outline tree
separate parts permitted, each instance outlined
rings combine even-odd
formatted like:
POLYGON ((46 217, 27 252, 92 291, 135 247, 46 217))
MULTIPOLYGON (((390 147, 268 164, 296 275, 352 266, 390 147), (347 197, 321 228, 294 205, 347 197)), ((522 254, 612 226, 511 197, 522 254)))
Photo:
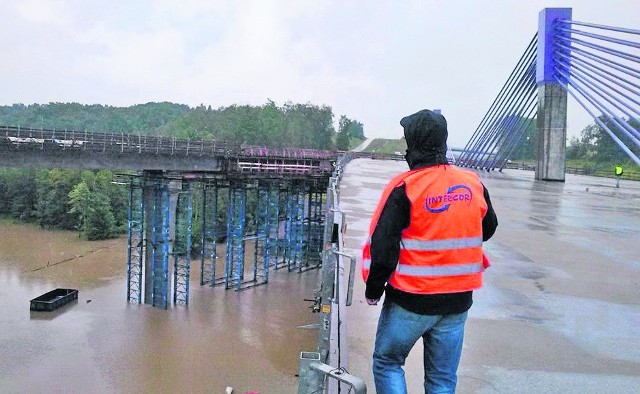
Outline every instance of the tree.
POLYGON ((351 126, 352 121, 344 115, 342 115, 339 121, 339 129, 336 138, 336 149, 341 150, 345 150, 343 151, 349 150, 350 138, 349 130, 351 126))
POLYGON ((86 220, 86 227, 84 234, 87 240, 95 240, 111 238, 116 233, 115 220, 113 214, 110 209, 110 203, 108 197, 100 193, 93 193, 91 196, 91 208, 88 210, 86 220))
MULTIPOLYGON (((573 159, 586 159, 601 163, 606 163, 623 162, 628 159, 626 154, 600 125, 594 123, 586 127, 581 131, 580 138, 576 137, 571 138, 567 153, 567 157, 573 159)), ((640 149, 623 133, 619 131, 620 127, 604 117, 600 117, 599 120, 615 133, 622 142, 633 152, 637 155, 640 155, 640 149)), ((640 128, 640 123, 635 119, 627 120, 621 120, 626 122, 632 127, 636 129, 640 128)))
POLYGON ((79 219, 79 223, 77 224, 77 228, 83 234, 87 234, 87 218, 91 209, 92 198, 90 190, 85 181, 82 181, 73 188, 73 189, 69 194, 70 204, 71 208, 69 212, 77 215, 79 219))
POLYGON ((70 214, 67 204, 69 193, 78 181, 78 171, 55 169, 53 170, 42 170, 38 172, 36 179, 36 196, 35 209, 38 222, 42 227, 51 228, 72 229, 76 228, 77 218, 74 214, 70 214))

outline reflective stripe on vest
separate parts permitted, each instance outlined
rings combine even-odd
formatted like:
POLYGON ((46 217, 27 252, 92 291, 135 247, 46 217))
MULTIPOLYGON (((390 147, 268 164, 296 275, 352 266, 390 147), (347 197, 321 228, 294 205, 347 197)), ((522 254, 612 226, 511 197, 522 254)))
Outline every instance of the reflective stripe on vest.
POLYGON ((433 277, 450 276, 472 274, 483 272, 483 264, 480 262, 467 264, 455 265, 427 266, 422 266, 398 264, 396 271, 398 274, 415 277, 433 277))
POLYGON ((483 242, 482 237, 469 237, 467 238, 458 238, 438 240, 425 240, 403 239, 401 243, 401 248, 422 251, 434 251, 441 250, 458 249, 476 247, 481 247, 483 242))

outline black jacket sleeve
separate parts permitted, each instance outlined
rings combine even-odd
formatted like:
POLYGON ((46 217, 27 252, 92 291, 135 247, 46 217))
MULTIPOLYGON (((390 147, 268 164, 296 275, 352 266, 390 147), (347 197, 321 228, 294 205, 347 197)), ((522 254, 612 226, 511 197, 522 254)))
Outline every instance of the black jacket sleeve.
POLYGON ((369 275, 366 284, 365 297, 371 299, 379 299, 382 295, 387 281, 396 268, 399 256, 402 231, 409 226, 411 204, 406 194, 404 184, 395 188, 389 196, 382 211, 376 227, 372 235, 370 244, 372 258, 369 275))
POLYGON ((491 238, 494 234, 498 225, 497 217, 492 205, 489 194, 488 190, 483 186, 483 192, 486 203, 487 203, 488 209, 484 217, 482 222, 483 236, 483 241, 486 241, 491 238))

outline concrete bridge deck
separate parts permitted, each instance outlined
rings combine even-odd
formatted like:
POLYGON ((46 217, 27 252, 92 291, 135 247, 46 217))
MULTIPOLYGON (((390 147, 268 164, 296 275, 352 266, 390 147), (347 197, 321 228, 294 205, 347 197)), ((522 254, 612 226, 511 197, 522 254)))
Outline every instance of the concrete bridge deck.
MULTIPOLYGON (((568 175, 565 183, 534 181, 534 172, 511 170, 505 172, 482 173, 481 177, 490 192, 500 223, 496 236, 485 245, 493 265, 486 271, 484 288, 474 293, 474 301, 466 328, 464 349, 459 374, 458 393, 640 393, 640 206, 640 182, 622 181, 618 190, 613 179, 568 175)), ((346 252, 358 255, 365 238, 370 216, 386 181, 407 168, 404 162, 356 159, 348 165, 341 183, 341 206, 347 217, 346 252)), ((364 301, 364 286, 358 274, 354 291, 354 305, 348 308, 349 372, 364 378, 369 389, 375 392, 370 368, 374 337, 380 306, 370 307, 364 301)), ((406 370, 410 393, 422 392, 422 347, 418 344, 411 353, 406 370)))

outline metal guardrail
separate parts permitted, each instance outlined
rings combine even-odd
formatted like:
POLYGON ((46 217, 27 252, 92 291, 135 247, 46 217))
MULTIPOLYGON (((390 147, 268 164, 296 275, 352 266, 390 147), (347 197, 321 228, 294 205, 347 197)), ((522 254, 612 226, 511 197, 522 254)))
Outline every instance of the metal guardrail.
MULTIPOLYGON (((611 170, 601 169, 591 169, 576 167, 565 167, 565 173, 570 174, 590 176, 612 178, 616 178, 613 168, 611 170)), ((536 166, 532 164, 512 162, 505 165, 505 169, 513 169, 535 171, 536 166)), ((638 181, 640 181, 640 174, 627 172, 620 176, 620 179, 638 181)))
POLYGON ((347 163, 354 157, 353 152, 345 152, 339 159, 327 190, 326 215, 324 234, 324 250, 322 256, 322 275, 313 300, 312 311, 320 314, 318 328, 318 352, 302 352, 300 356, 298 394, 327 393, 339 393, 348 384, 355 393, 366 393, 366 386, 363 380, 347 373, 348 358, 341 355, 347 352, 345 307, 352 305, 356 258, 341 251, 345 217, 339 206, 339 183, 347 163), (346 295, 341 289, 344 285, 344 268, 341 257, 350 259, 346 295))

